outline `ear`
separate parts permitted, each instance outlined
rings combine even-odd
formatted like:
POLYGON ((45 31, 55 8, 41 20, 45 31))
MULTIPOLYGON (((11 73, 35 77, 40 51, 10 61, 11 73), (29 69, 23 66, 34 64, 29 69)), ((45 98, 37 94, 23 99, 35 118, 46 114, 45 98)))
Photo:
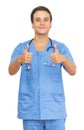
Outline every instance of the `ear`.
POLYGON ((50 28, 52 27, 52 23, 51 21, 50 28))
POLYGON ((32 22, 32 28, 34 28, 34 24, 32 22))

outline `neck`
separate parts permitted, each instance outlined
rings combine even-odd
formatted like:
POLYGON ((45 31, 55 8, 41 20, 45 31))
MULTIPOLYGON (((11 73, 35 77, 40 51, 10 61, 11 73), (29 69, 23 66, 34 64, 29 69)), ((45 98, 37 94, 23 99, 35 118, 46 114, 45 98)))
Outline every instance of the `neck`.
POLYGON ((40 44, 43 44, 44 42, 44 44, 48 42, 49 38, 48 36, 35 36, 34 41, 40 44))
POLYGON ((36 50, 40 50, 43 51, 48 43, 49 39, 48 36, 35 36, 35 38, 33 40, 34 45, 36 49, 36 50))

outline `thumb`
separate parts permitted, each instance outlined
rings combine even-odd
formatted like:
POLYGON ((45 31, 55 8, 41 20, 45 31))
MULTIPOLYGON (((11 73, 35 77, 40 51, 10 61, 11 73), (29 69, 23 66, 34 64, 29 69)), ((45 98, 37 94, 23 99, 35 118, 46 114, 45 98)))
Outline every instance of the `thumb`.
POLYGON ((58 49, 56 45, 54 45, 54 47, 55 53, 59 53, 58 49))
POLYGON ((29 48, 29 45, 27 45, 24 51, 24 52, 28 52, 29 48))

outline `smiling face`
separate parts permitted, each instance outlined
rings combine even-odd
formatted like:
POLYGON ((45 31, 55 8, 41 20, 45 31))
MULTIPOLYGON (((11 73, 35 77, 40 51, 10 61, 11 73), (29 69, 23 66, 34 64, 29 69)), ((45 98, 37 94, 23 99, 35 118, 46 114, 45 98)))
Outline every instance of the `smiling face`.
POLYGON ((40 11, 36 11, 33 16, 32 28, 33 27, 35 31, 35 34, 43 35, 47 35, 49 31, 50 27, 51 29, 51 24, 50 15, 47 11, 39 10, 40 11))

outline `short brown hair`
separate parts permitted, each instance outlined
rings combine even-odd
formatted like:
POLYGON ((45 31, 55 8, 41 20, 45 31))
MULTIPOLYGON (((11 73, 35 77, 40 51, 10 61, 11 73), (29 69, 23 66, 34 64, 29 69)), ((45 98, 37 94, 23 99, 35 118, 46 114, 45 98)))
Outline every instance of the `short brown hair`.
POLYGON ((35 13, 35 12, 40 10, 41 11, 45 11, 49 13, 50 15, 50 21, 52 21, 52 15, 50 11, 47 7, 43 6, 37 6, 39 7, 34 8, 31 13, 31 21, 33 24, 33 17, 35 13))

